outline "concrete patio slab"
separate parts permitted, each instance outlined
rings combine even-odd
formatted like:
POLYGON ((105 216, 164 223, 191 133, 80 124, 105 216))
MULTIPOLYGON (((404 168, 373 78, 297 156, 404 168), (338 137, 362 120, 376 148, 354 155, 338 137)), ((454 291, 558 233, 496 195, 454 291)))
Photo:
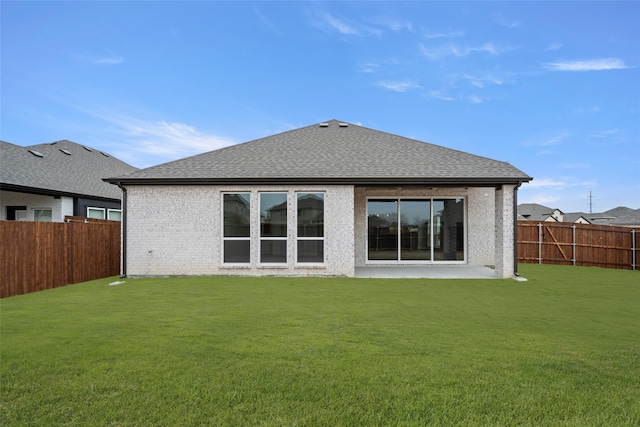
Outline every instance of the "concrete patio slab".
POLYGON ((481 279, 496 278, 495 270, 489 267, 465 266, 436 266, 431 265, 427 266, 377 266, 355 267, 355 278, 453 278, 460 278, 464 279, 475 278, 481 279))

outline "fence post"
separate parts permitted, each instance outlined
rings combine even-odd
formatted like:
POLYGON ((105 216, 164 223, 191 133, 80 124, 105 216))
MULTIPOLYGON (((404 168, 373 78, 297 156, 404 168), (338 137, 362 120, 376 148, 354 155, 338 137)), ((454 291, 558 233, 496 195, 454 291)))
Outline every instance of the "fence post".
POLYGON ((538 263, 541 264, 542 264, 542 225, 540 222, 538 225, 538 263))
POLYGON ((576 263, 576 226, 574 225, 570 228, 572 228, 572 246, 573 250, 572 263, 575 267, 576 263))
POLYGON ((636 236, 635 229, 631 229, 632 237, 632 270, 636 270, 636 236))

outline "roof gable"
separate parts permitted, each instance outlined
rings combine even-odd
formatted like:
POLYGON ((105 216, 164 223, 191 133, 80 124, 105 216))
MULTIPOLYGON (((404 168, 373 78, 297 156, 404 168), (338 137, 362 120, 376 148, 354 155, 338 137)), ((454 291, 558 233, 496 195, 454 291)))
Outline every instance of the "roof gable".
POLYGON ((109 182, 141 183, 162 182, 244 182, 269 180, 273 182, 325 182, 348 183, 380 182, 437 183, 467 183, 480 182, 503 183, 529 181, 529 176, 507 163, 335 120, 313 125, 148 168, 122 178, 110 178, 109 182))
POLYGON ((122 196, 120 189, 103 181, 106 177, 133 172, 138 169, 106 153, 69 141, 64 140, 51 143, 28 146, 20 146, 6 142, 0 141, 0 183, 3 189, 36 193, 84 196, 120 200, 122 196))

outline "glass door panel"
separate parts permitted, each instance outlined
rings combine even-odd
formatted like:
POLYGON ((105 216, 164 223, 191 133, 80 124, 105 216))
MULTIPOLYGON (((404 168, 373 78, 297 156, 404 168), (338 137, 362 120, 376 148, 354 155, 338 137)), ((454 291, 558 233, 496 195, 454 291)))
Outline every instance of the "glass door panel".
POLYGON ((456 199, 434 200, 434 220, 434 259, 437 261, 464 261, 464 206, 463 199, 456 199))
POLYGON ((400 256, 400 260, 423 261, 431 259, 430 234, 430 224, 431 204, 429 200, 400 200, 401 243, 400 256))
POLYGON ((398 260, 398 204, 397 200, 370 200, 367 207, 368 217, 368 260, 398 260))

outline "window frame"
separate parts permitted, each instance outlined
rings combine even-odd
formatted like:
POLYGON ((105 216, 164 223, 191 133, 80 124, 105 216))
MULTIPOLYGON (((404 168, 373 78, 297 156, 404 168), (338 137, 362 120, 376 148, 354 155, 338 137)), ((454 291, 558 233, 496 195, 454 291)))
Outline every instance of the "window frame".
POLYGON ((122 210, 120 209, 107 209, 107 217, 106 219, 114 221, 121 221, 122 219, 122 210), (120 218, 116 220, 117 219, 112 219, 110 218, 110 214, 114 212, 117 212, 120 216, 120 218))
POLYGON ((54 222, 53 219, 53 209, 49 207, 39 207, 35 208, 32 208, 33 220, 35 222, 54 222), (50 219, 47 221, 43 221, 36 219, 36 212, 38 211, 48 211, 50 214, 50 219))
POLYGON ((326 191, 294 191, 295 203, 295 265, 299 267, 314 266, 325 266, 327 257, 326 244, 326 195, 326 191), (309 237, 303 237, 299 236, 299 204, 301 195, 310 195, 315 194, 322 195, 323 206, 322 233, 322 237, 315 236, 309 237), (311 241, 322 242, 322 261, 308 262, 299 260, 299 243, 305 241, 311 241))
POLYGON ((289 249, 288 245, 289 239, 289 193, 285 191, 262 191, 258 193, 258 215, 260 219, 260 225, 258 231, 258 244, 259 248, 258 261, 258 265, 263 266, 284 266, 288 265, 289 259, 289 249), (277 237, 269 236, 262 236, 262 206, 263 202, 262 197, 264 195, 284 195, 285 211, 285 223, 286 235, 277 237), (284 261, 263 261, 262 256, 262 243, 269 241, 285 241, 285 256, 284 261))
POLYGON ((468 201, 466 196, 421 196, 415 197, 407 195, 405 196, 377 196, 367 197, 366 202, 366 226, 365 260, 366 264, 394 264, 398 265, 421 264, 466 264, 468 261, 468 201), (436 201, 441 201, 444 200, 462 200, 463 204, 463 260, 436 260, 436 249, 434 245, 436 238, 434 234, 435 227, 434 214, 434 206, 436 201), (401 231, 402 223, 402 216, 401 205, 403 201, 420 200, 430 201, 429 225, 428 236, 429 234, 430 260, 402 260, 402 235, 401 231), (383 201, 396 201, 397 228, 398 230, 396 235, 397 243, 397 255, 395 259, 389 260, 374 260, 369 259, 369 202, 378 200, 383 201))
POLYGON ((86 216, 87 218, 96 219, 102 219, 102 220, 106 219, 106 210, 105 208, 93 207, 87 207, 86 216), (90 216, 90 211, 97 211, 101 212, 102 216, 103 217, 97 218, 99 217, 94 217, 90 216))
POLYGON ((226 191, 221 193, 221 206, 222 208, 220 213, 221 217, 221 245, 220 249, 221 261, 221 265, 226 266, 247 267, 251 264, 253 248, 251 226, 252 211, 251 207, 252 203, 252 193, 249 191, 226 191), (225 237, 225 195, 247 195, 249 199, 249 212, 248 216, 249 224, 249 235, 240 237, 225 237), (249 241, 249 256, 247 262, 229 262, 225 261, 225 243, 228 241, 249 241))

